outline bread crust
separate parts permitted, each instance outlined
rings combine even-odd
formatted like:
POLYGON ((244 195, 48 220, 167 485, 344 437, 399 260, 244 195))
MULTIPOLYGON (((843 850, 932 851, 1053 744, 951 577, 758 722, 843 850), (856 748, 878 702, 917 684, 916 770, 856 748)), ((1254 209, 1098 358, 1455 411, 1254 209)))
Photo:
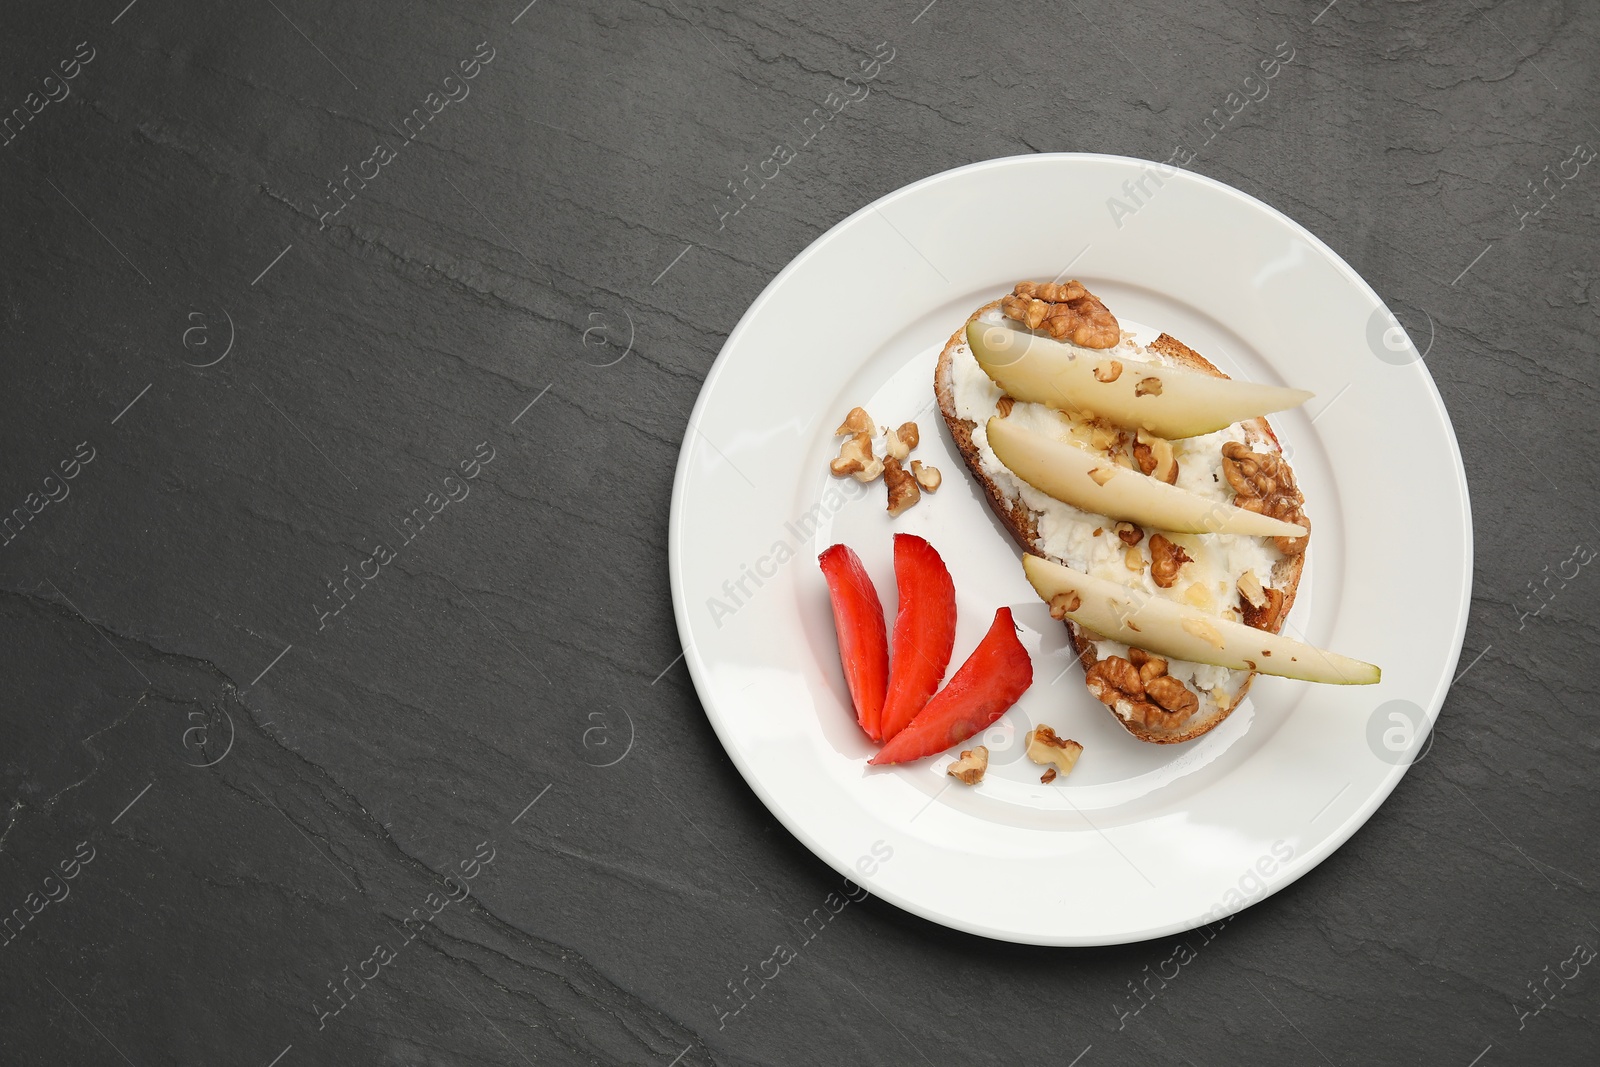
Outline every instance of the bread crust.
MULTIPOLYGON (((966 322, 953 333, 942 352, 935 370, 934 385, 939 407, 949 432, 970 473, 984 489, 992 509, 1026 553, 1046 557, 1038 543, 1038 515, 1018 497, 1008 496, 982 469, 980 454, 971 436, 976 424, 957 415, 952 370, 954 351, 966 342, 966 322)), ((1208 715, 1189 719, 1177 730, 1164 730, 1128 720, 1107 705, 1107 712, 1130 733, 1145 742, 1167 744, 1192 740, 1212 730, 1239 706, 1256 674, 1250 672, 1224 707, 1214 707, 1208 715)), ((1274 566, 1271 585, 1282 592, 1284 601, 1271 630, 1279 633, 1295 598, 1307 554, 1303 553, 1281 558, 1274 566)), ((1228 376, 1195 351, 1164 333, 1148 346, 1187 368, 1221 377, 1228 376)), ((1064 622, 1085 672, 1099 660, 1092 641, 1076 623, 1064 622)), ((1242 422, 1248 441, 1271 440, 1274 450, 1282 451, 1275 434, 1264 416, 1242 422)), ((975 310, 967 322, 1000 305, 998 299, 975 310)))

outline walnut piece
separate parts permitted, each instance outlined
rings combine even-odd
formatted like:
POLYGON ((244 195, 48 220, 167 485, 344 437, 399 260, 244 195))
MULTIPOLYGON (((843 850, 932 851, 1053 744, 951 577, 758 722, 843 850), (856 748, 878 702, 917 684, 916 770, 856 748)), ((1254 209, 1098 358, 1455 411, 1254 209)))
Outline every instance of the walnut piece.
POLYGON ((1285 556, 1293 557, 1303 553, 1308 543, 1311 524, 1303 511, 1304 497, 1296 485, 1292 470, 1279 454, 1251 452, 1243 443, 1230 442, 1222 446, 1223 473, 1236 494, 1235 506, 1304 527, 1307 532, 1303 537, 1272 537, 1273 545, 1285 556))
POLYGON ((1160 534, 1153 534, 1150 539, 1150 548, 1152 564, 1151 576, 1156 585, 1163 588, 1169 588, 1175 584, 1179 571, 1183 564, 1191 561, 1191 557, 1181 547, 1160 534))
POLYGON ((836 476, 852 475, 862 482, 870 482, 882 472, 882 461, 873 455, 871 432, 864 431, 852 435, 841 447, 839 456, 830 463, 830 471, 836 476))
POLYGON ((1081 604, 1080 598, 1076 592, 1063 592, 1053 597, 1050 602, 1050 615, 1057 620, 1065 619, 1067 613, 1077 610, 1081 604))
POLYGON ((1140 380, 1135 387, 1135 396, 1154 395, 1162 395, 1162 383, 1159 377, 1151 376, 1140 380))
POLYGON ((1002 299, 1001 308, 1005 315, 1021 322, 1031 329, 1044 329, 1056 340, 1068 340, 1082 347, 1100 349, 1113 348, 1121 339, 1121 329, 1116 319, 1102 302, 1076 280, 1060 284, 1023 282, 1016 285, 1013 294, 1002 299))
POLYGON ((1010 415, 1015 403, 1015 399, 1007 394, 1003 394, 999 399, 997 403, 997 409, 999 417, 1004 418, 1010 415))
POLYGON ((903 462, 908 458, 911 446, 902 438, 897 430, 889 429, 885 435, 885 445, 886 457, 890 457, 903 462))
POLYGON ((1246 625, 1259 629, 1277 632, 1280 614, 1284 600, 1283 594, 1280 590, 1269 587, 1262 587, 1263 603, 1259 606, 1253 604, 1242 592, 1239 608, 1242 620, 1246 625))
POLYGON ((1126 545, 1133 546, 1139 544, 1145 535, 1142 528, 1130 522, 1124 521, 1118 521, 1115 525, 1115 530, 1118 536, 1126 545))
POLYGON ((1148 433, 1142 429, 1137 432, 1133 450, 1134 458, 1141 472, 1154 478, 1172 484, 1176 483, 1179 471, 1178 465, 1171 442, 1165 439, 1148 433))
POLYGON ((1252 607, 1258 609, 1264 606, 1267 601, 1260 578, 1255 574, 1254 570, 1245 570, 1237 580, 1237 589, 1243 599, 1252 607))
POLYGON ((1116 381, 1121 375, 1123 367, 1120 361, 1110 360, 1096 365, 1093 371, 1093 375, 1098 382, 1109 383, 1116 381))
POLYGON ((906 421, 895 431, 900 441, 904 443, 907 449, 915 449, 920 442, 920 434, 917 424, 912 421, 906 421))
POLYGON ((1054 765, 1046 769, 1040 778, 1041 784, 1049 784, 1057 778, 1058 772, 1054 765))
POLYGON ((1145 561, 1143 550, 1136 545, 1127 545, 1124 550, 1124 559, 1126 568, 1130 571, 1142 574, 1145 566, 1145 561))
POLYGON ((1114 468, 1094 467, 1087 473, 1098 485, 1103 486, 1115 476, 1116 472, 1114 468))
POLYGON ((865 433, 871 436, 876 426, 864 408, 858 406, 851 409, 844 421, 835 432, 835 436, 865 433))
POLYGON ((936 492, 942 483, 942 476, 938 468, 924 464, 919 460, 911 460, 911 469, 913 476, 923 491, 930 492, 936 492))
POLYGON ((1047 784, 1059 776, 1070 774, 1083 750, 1083 746, 1074 740, 1062 738, 1049 725, 1040 725, 1028 733, 1026 752, 1029 759, 1036 763, 1050 768, 1040 780, 1047 784))
POLYGON ((889 455, 882 462, 882 471, 887 489, 887 510, 892 517, 897 517, 919 501, 921 494, 915 477, 903 468, 899 459, 889 455))
POLYGON ((955 778, 969 785, 978 784, 984 777, 988 764, 989 752, 986 746, 980 745, 972 749, 962 751, 959 758, 947 768, 947 775, 955 778))

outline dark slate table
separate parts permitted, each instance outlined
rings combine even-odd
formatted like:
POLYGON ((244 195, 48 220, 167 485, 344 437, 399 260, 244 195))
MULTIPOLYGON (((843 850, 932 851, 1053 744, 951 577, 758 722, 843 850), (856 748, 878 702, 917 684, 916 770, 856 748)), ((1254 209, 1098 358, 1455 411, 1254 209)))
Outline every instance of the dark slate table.
MULTIPOLYGON (((7 1064, 1079 1064, 1503 1064, 1595 1062, 1597 1002, 1595 630, 1595 527, 1596 121, 1595 10, 1543 0, 1307 3, 775 4, 252 0, 228 5, 23 0, 0 14, 5 353, 0 611, 5 709, 0 790, 0 1060, 7 1064), (1477 516, 1476 594, 1458 679, 1429 750, 1367 827, 1319 869, 1216 932, 1092 952, 1025 949, 946 931, 871 899, 853 904, 747 1005, 733 993, 840 883, 760 806, 714 740, 682 663, 669 601, 665 543, 671 476, 692 401, 727 332, 775 272, 831 224, 899 185, 971 160, 1038 151, 1102 151, 1166 160, 1182 146, 1193 167, 1275 204, 1320 234, 1377 288, 1418 341, 1456 422, 1477 516), (872 87, 734 217, 732 194, 881 41, 895 53, 872 87), (1245 80, 1281 47, 1294 56, 1269 84, 1245 80)), ((1396 531, 1404 552, 1429 551, 1420 531, 1396 531)))

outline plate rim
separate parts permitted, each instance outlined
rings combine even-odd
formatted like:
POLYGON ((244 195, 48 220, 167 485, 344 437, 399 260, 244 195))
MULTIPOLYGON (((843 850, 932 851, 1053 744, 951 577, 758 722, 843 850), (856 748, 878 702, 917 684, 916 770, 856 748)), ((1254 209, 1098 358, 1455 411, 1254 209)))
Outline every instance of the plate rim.
MULTIPOLYGON (((840 219, 791 258, 752 301, 727 336, 701 384, 687 422, 674 473, 668 520, 668 569, 675 625, 698 702, 725 752, 748 787, 786 830, 819 860, 858 886, 849 863, 834 858, 773 796, 739 750, 724 733, 724 726, 706 698, 705 664, 692 636, 683 577, 683 499, 697 440, 693 434, 736 345, 756 317, 792 275, 855 222, 923 188, 985 170, 1068 162, 1097 162, 1141 166, 1164 166, 1152 160, 1108 153, 1055 152, 1013 155, 981 160, 931 174, 883 194, 840 219)), ((937 913, 899 893, 871 887, 871 894, 936 925, 999 941, 1048 947, 1090 947, 1143 943, 1232 917, 1270 898, 1318 867, 1362 828, 1391 795, 1416 758, 1392 766, 1362 803, 1308 851, 1295 855, 1260 895, 1198 924, 1180 920, 1151 929, 1137 936, 1028 937, 949 914, 937 913)), ((1427 397, 1442 424, 1460 498, 1464 550, 1461 593, 1454 607, 1454 648, 1424 707, 1426 727, 1414 741, 1417 752, 1424 752, 1455 678, 1470 616, 1475 554, 1470 489, 1453 422, 1424 356, 1417 357, 1427 397)), ((1315 248, 1343 277, 1385 311, 1389 307, 1375 289, 1328 244, 1288 214, 1249 193, 1204 174, 1179 167, 1182 177, 1244 201, 1248 206, 1285 225, 1315 248)), ((1407 343, 1416 351, 1408 330, 1407 343)))

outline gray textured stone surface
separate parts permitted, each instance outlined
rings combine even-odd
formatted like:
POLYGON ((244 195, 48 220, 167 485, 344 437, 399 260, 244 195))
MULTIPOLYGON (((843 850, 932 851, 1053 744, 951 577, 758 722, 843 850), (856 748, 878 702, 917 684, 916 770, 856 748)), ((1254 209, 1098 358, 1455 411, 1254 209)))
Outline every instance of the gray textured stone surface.
MULTIPOLYGON (((1585 568, 1533 619, 1530 587, 1600 533, 1594 523, 1596 175, 1589 167, 1519 226, 1524 186, 1599 138, 1593 9, 1549 2, 1273 3, 888 4, 510 3, 28 3, 0 13, 0 111, 38 106, 0 148, 5 363, 0 510, 20 505, 85 440, 95 457, 0 553, 0 625, 5 701, 0 798, 0 910, 40 901, 59 863, 77 872, 0 952, 0 1057, 6 1064, 1015 1063, 1481 1064, 1594 1062, 1598 975, 1551 980, 1595 930, 1595 575, 1585 568), (691 405, 721 342, 755 294, 807 243, 862 204, 922 176, 975 160, 1032 151, 1097 150, 1165 160, 1180 142, 1198 151, 1194 165, 1303 221, 1364 274, 1414 332, 1455 420, 1473 494, 1478 560, 1463 666, 1431 749, 1366 828, 1314 873, 1233 921, 1119 1031, 1116 1007, 1178 941, 1070 953, 997 944, 940 929, 873 900, 852 907, 747 1009, 719 1021, 729 982, 756 968, 837 883, 755 800, 715 741, 678 656, 664 564, 671 473, 691 405), (749 209, 718 230, 725 187, 885 39, 896 61, 749 209), (1209 144, 1200 123, 1282 41, 1296 61, 1209 144), (395 128, 483 42, 494 55, 406 148, 395 128), (397 528, 483 441, 495 456, 409 544, 397 528), (466 898, 407 928, 449 871, 489 849, 466 898), (397 153, 336 217, 326 184, 360 167, 382 139, 397 153), (326 583, 364 565, 380 540, 395 557, 337 614, 326 583), (380 970, 337 1014, 329 983, 380 970), (86 41, 94 56, 65 84, 43 82, 86 41)), ((1427 551, 1422 531, 1396 531, 1408 551, 1427 551)))

